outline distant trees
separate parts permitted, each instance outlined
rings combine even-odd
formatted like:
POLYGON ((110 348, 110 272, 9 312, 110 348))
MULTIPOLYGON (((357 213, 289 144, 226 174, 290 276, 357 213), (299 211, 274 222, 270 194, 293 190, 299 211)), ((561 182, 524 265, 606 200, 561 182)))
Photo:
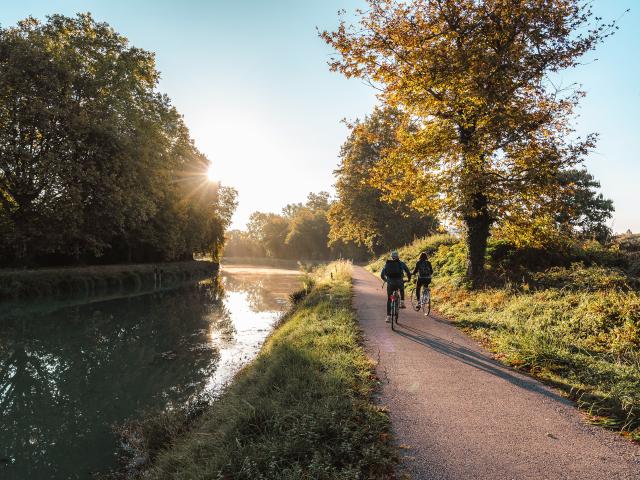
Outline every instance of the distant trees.
MULTIPOLYGON (((366 249, 371 255, 379 255, 385 251, 407 244, 418 237, 433 233, 439 224, 433 216, 416 211, 408 201, 403 201, 405 194, 389 198, 386 191, 374 184, 374 172, 385 156, 399 145, 396 133, 405 120, 401 111, 392 107, 377 107, 369 117, 350 125, 351 133, 342 147, 340 155, 340 164, 336 172, 336 182, 337 200, 331 205, 328 216, 330 227, 329 237, 332 243, 343 242, 351 242, 366 249)), ((422 189, 419 181, 413 188, 422 189)))
POLYGON ((247 225, 248 235, 264 248, 266 256, 277 258, 284 258, 285 254, 285 243, 289 227, 289 220, 283 216, 273 213, 254 212, 250 217, 249 223, 247 225))
POLYGON ((266 252, 263 245, 254 239, 248 232, 235 229, 233 230, 227 231, 225 235, 226 239, 224 246, 224 255, 228 257, 266 257, 266 252))
POLYGON ((563 171, 574 168, 594 145, 594 136, 571 143, 571 114, 582 92, 557 90, 549 80, 549 74, 576 65, 583 54, 591 50, 612 31, 613 25, 593 24, 589 2, 574 0, 517 0, 506 2, 490 0, 417 0, 406 2, 391 0, 368 0, 368 8, 359 11, 359 25, 351 26, 343 21, 335 32, 323 32, 322 36, 340 55, 330 66, 348 77, 360 77, 376 85, 384 102, 401 110, 410 118, 398 131, 399 148, 383 157, 377 170, 376 185, 392 199, 410 199, 415 207, 426 212, 436 212, 464 228, 467 247, 467 277, 473 287, 483 282, 487 240, 492 228, 543 220, 544 228, 554 228, 555 215, 548 213, 562 210, 562 188, 558 188, 563 171))
POLYGON ((328 192, 309 193, 306 203, 287 204, 282 210, 282 214, 255 212, 250 216, 246 232, 232 231, 228 233, 224 253, 225 257, 262 256, 274 258, 316 260, 324 260, 341 256, 361 259, 367 257, 367 252, 347 242, 339 242, 329 247, 329 232, 330 228, 327 215, 332 203, 328 192))
POLYGON ((612 231, 606 224, 612 217, 614 210, 613 201, 604 197, 602 193, 597 192, 601 184, 585 169, 572 169, 561 172, 558 183, 565 193, 561 198, 561 202, 556 214, 556 220, 562 228, 566 229, 570 232, 588 238, 592 238, 604 243, 612 237, 612 231))
POLYGON ((152 53, 133 47, 107 24, 95 22, 88 13, 72 18, 54 14, 44 24, 32 18, 20 21, 16 27, 0 29, 0 229, 0 265, 23 265, 190 259, 193 251, 217 252, 235 206, 235 191, 206 182, 207 158, 194 147, 184 122, 167 97, 155 91, 159 77, 152 53))
POLYGON ((329 226, 327 216, 330 206, 329 193, 321 192, 317 194, 310 192, 306 204, 294 206, 290 205, 284 208, 284 212, 288 212, 289 227, 285 243, 286 247, 299 258, 314 259, 327 259, 333 256, 328 244, 329 226))

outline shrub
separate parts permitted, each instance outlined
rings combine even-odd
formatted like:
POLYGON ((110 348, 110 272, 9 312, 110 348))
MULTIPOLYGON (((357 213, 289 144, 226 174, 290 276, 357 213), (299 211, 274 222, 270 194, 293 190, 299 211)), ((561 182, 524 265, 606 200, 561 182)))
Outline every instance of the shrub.
POLYGON ((596 266, 586 267, 582 264, 578 263, 574 263, 569 268, 559 267, 553 267, 547 271, 538 273, 533 275, 534 282, 538 288, 560 288, 578 291, 612 290, 627 290, 638 287, 638 283, 632 279, 623 271, 619 269, 596 266))
MULTIPOLYGON (((439 234, 430 236, 419 238, 410 244, 398 249, 401 259, 411 267, 418 259, 421 252, 425 252, 430 256, 434 256, 441 246, 450 246, 459 242, 458 238, 449 234, 439 234)), ((380 257, 369 265, 370 270, 374 272, 378 272, 382 269, 389 254, 385 254, 380 257)))

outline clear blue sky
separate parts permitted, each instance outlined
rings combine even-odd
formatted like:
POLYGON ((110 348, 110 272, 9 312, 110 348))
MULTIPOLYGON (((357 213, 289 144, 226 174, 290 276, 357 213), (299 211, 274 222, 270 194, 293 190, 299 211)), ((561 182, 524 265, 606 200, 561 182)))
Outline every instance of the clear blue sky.
MULTIPOLYGON (((168 94, 184 117, 198 146, 211 160, 221 181, 238 189, 240 205, 233 226, 243 228, 251 211, 278 211, 287 203, 303 201, 309 191, 331 190, 339 148, 348 133, 339 120, 361 117, 368 113, 375 103, 374 91, 358 80, 347 80, 327 70, 326 62, 330 51, 317 36, 315 28, 331 28, 337 24, 336 11, 342 8, 352 11, 363 4, 363 0, 219 0, 215 1, 121 0, 5 0, 0 11, 0 25, 8 26, 29 15, 40 18, 52 13, 72 14, 89 10, 97 20, 108 22, 136 46, 155 52, 158 67, 162 74, 160 90, 168 94)), ((578 81, 589 94, 582 104, 577 125, 578 133, 600 132, 598 148, 587 161, 587 167, 601 181, 603 193, 615 201, 616 213, 612 225, 615 231, 640 231, 640 119, 640 0, 595 0, 594 11, 606 19, 619 17, 629 7, 631 11, 620 19, 620 31, 603 45, 578 70, 560 75, 566 83, 578 81)))

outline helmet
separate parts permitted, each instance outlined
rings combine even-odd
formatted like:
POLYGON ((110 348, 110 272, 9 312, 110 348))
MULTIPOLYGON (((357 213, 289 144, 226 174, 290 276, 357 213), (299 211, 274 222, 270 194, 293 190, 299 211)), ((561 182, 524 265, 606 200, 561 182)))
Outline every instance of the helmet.
POLYGON ((395 260, 399 259, 399 256, 398 251, 395 250, 391 252, 391 257, 394 261, 395 260))

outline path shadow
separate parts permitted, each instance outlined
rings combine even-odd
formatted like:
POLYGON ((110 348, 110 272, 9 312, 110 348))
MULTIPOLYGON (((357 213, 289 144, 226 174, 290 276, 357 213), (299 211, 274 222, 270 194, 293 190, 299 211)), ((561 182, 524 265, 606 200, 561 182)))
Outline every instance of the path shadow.
POLYGON ((434 350, 441 354, 472 367, 507 381, 518 387, 568 405, 572 404, 569 400, 549 390, 537 381, 526 377, 513 374, 506 366, 480 352, 466 347, 457 343, 404 324, 400 323, 401 329, 396 330, 395 333, 414 342, 434 350))

